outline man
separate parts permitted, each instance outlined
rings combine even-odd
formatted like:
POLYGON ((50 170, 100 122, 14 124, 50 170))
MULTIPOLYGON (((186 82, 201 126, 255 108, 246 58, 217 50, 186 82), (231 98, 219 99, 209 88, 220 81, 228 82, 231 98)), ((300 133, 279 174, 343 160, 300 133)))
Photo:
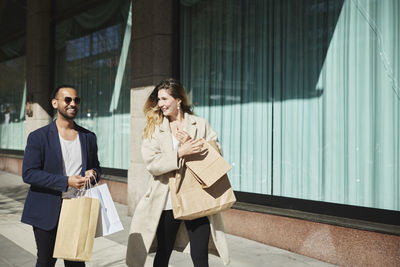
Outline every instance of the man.
MULTIPOLYGON (((55 89, 52 101, 52 106, 57 112, 57 119, 48 125, 38 129, 29 134, 24 156, 22 177, 25 182, 31 185, 26 199, 21 221, 28 224, 32 225, 37 248, 37 260, 36 267, 49 266, 55 266, 56 259, 52 257, 54 248, 59 216, 63 197, 73 197, 79 188, 83 187, 86 179, 94 176, 99 181, 101 171, 97 155, 97 146, 95 134, 75 124, 74 119, 79 109, 80 99, 74 86, 64 85, 55 89)), ((64 260, 64 266, 85 266, 85 262, 76 262, 64 260)))

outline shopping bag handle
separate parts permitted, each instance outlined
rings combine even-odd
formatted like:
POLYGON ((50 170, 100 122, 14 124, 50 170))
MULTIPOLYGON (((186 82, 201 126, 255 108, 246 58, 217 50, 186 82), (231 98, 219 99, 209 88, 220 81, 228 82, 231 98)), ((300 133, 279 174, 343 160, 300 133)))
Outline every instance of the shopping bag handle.
POLYGON ((93 187, 97 186, 98 184, 97 180, 95 176, 96 175, 94 175, 91 173, 88 180, 90 181, 90 178, 94 178, 93 179, 95 183, 95 185, 93 187))
POLYGON ((87 189, 92 189, 94 186, 92 186, 92 184, 90 180, 92 177, 95 182, 95 186, 97 186, 97 181, 94 175, 92 174, 88 177, 90 178, 85 179, 85 182, 83 187, 78 189, 77 198, 82 197, 84 197, 86 193, 86 191, 89 192, 89 195, 87 196, 91 197, 90 194, 91 191, 87 189))

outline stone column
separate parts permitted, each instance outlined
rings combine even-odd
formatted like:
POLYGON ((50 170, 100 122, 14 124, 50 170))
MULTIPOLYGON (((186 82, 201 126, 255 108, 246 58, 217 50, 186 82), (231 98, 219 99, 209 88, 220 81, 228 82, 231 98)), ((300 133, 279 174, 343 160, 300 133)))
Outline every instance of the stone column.
POLYGON ((147 187, 149 179, 149 175, 144 165, 141 155, 141 145, 142 135, 146 122, 143 112, 143 106, 150 92, 154 89, 154 85, 163 79, 170 77, 177 77, 178 55, 177 50, 178 18, 177 14, 178 6, 178 1, 174 0, 133 0, 132 47, 131 60, 132 66, 131 111, 130 157, 128 175, 128 203, 129 209, 128 214, 132 215, 137 204, 144 193, 147 187))
POLYGON ((27 0, 26 55, 26 72, 27 94, 26 117, 26 131, 27 135, 32 131, 40 127, 48 124, 51 120, 51 108, 49 100, 51 92, 50 75, 51 64, 50 63, 51 33, 50 29, 51 17, 51 0, 27 0))

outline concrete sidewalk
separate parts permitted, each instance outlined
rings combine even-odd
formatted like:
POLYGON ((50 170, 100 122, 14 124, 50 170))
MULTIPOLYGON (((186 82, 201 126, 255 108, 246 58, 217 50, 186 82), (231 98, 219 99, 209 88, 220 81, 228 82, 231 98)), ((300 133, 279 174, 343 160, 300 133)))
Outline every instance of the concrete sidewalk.
MULTIPOLYGON (((36 248, 32 228, 31 226, 21 223, 20 219, 26 194, 28 189, 28 185, 24 184, 20 176, 0 171, 0 266, 34 266, 36 259, 36 248)), ((230 251, 231 263, 228 265, 232 267, 265 266, 292 266, 301 267, 305 266, 322 267, 335 266, 317 260, 250 240, 231 235, 227 235, 228 246, 230 251)), ((125 257, 129 226, 131 217, 127 217, 127 206, 115 202, 121 220, 124 226, 124 230, 106 237, 95 238, 92 260, 85 265, 87 266, 126 266, 125 261, 125 257)), ((184 267, 193 266, 189 254, 183 253, 173 252, 170 262, 170 266, 177 267, 184 267)), ((210 255, 210 267, 223 266, 222 261, 217 257, 210 255)), ((153 262, 154 254, 149 254, 145 267, 151 267, 153 262)), ((58 260, 56 266, 64 266, 62 260, 58 260)))

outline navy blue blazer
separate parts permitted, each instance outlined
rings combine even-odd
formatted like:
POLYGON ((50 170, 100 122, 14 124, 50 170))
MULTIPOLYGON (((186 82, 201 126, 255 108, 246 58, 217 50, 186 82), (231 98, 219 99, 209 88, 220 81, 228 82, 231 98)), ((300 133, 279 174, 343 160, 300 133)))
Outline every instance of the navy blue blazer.
MULTIPOLYGON (((53 229, 57 226, 61 207, 62 200, 61 195, 68 189, 68 176, 63 176, 62 154, 57 127, 55 121, 48 125, 34 131, 29 134, 23 160, 22 175, 23 181, 31 185, 27 195, 21 220, 23 222, 37 227, 44 230, 49 230, 53 229)), ((75 130, 77 130, 80 138, 82 157, 82 170, 80 175, 84 176, 86 170, 94 169, 98 175, 98 179, 100 179, 101 170, 97 155, 97 143, 95 134, 75 124, 75 130)))

